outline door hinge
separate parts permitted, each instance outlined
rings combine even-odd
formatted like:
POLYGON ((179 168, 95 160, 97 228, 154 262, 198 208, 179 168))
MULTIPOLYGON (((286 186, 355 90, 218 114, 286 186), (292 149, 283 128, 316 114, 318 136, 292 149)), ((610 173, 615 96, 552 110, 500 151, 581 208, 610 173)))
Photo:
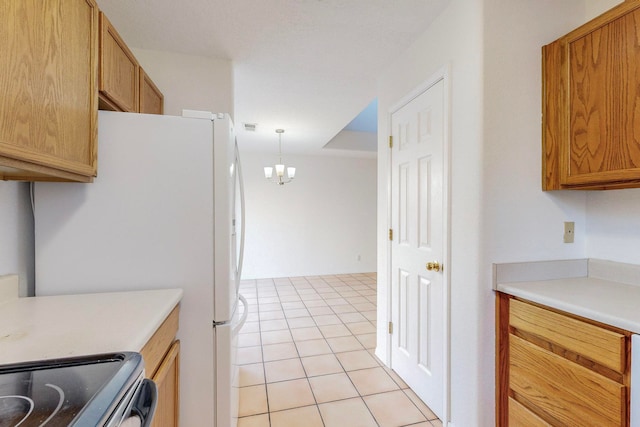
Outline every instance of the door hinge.
POLYGON ((389 334, 393 334, 393 324, 394 323, 390 322, 388 324, 388 330, 389 334))
POLYGON ((389 148, 393 148, 393 136, 390 135, 389 138, 389 148))
POLYGON ((389 240, 392 241, 393 241, 393 230, 391 229, 389 229, 389 240))

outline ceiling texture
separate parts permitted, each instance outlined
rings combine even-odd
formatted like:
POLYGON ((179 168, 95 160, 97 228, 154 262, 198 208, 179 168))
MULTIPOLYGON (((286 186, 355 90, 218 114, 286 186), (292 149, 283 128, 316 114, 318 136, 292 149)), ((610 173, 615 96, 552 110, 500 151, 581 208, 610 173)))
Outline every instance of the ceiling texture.
POLYGON ((443 9, 449 0, 98 0, 99 6, 109 17, 129 46, 232 60, 234 72, 234 113, 239 143, 243 149, 273 152, 277 150, 276 128, 283 128, 283 151, 310 154, 375 155, 375 142, 363 142, 372 126, 365 129, 360 125, 344 130, 376 97, 376 79, 388 64, 416 40, 443 9), (257 123, 256 132, 244 131, 244 123, 257 123))

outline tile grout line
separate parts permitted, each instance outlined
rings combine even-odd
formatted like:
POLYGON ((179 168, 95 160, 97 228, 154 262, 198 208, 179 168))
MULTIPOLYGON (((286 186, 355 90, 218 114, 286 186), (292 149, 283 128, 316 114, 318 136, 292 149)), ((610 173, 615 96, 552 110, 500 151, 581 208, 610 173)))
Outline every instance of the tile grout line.
MULTIPOLYGON (((423 417, 427 423, 431 421, 427 414, 423 413, 411 397, 407 394, 407 390, 392 376, 367 345, 361 341, 358 335, 364 335, 368 332, 357 334, 348 324, 353 323, 367 323, 375 327, 375 322, 364 315, 362 320, 345 323, 340 314, 346 315, 356 313, 362 315, 362 311, 372 311, 376 310, 365 310, 370 307, 357 308, 352 304, 365 304, 361 301, 353 303, 348 298, 365 298, 369 304, 375 304, 373 295, 363 295, 374 291, 371 285, 361 281, 347 283, 340 279, 332 282, 322 281, 311 282, 306 278, 302 281, 298 280, 294 282, 291 278, 286 278, 286 280, 282 279, 277 282, 273 279, 269 281, 269 298, 276 296, 286 324, 288 334, 298 357, 277 360, 298 360, 301 366, 304 377, 311 391, 315 404, 305 405, 284 410, 293 410, 305 407, 314 406, 318 412, 321 422, 326 425, 324 418, 320 410, 316 391, 312 388, 308 369, 302 362, 303 357, 300 352, 298 343, 309 340, 299 339, 294 339, 293 329, 302 329, 307 326, 292 327, 290 321, 296 317, 288 317, 283 303, 292 302, 290 310, 299 309, 298 305, 302 306, 312 321, 323 340, 328 344, 330 338, 351 337, 362 347, 358 350, 349 350, 336 353, 329 344, 330 354, 335 357, 341 369, 341 374, 345 375, 357 393, 357 398, 365 405, 373 420, 379 427, 379 423, 364 400, 364 396, 358 390, 349 373, 367 369, 374 369, 381 368, 385 374, 389 376, 392 382, 398 390, 370 394, 373 395, 401 391, 411 404, 423 417), (339 353, 347 353, 354 351, 364 351, 371 356, 376 363, 376 367, 354 369, 348 371, 343 361, 336 357, 339 353), (306 302, 322 300, 325 305, 340 322, 336 324, 317 324, 315 316, 309 309, 315 307, 320 307, 319 305, 307 306, 306 302), (335 326, 343 326, 348 331, 348 335, 344 335, 328 337, 326 332, 319 328, 323 326, 335 326), (346 304, 330 304, 325 301, 338 298, 343 300, 346 304), (282 302, 281 296, 285 296, 291 300, 291 295, 295 295, 298 300, 282 302), (336 311, 335 307, 349 305, 349 311, 345 312, 340 310, 336 311), (315 293, 319 298, 309 299, 304 297, 315 293), (278 289, 279 286, 285 286, 292 289, 278 289), (312 291, 301 293, 301 289, 310 290, 312 291), (302 289, 297 288, 301 283, 304 287, 302 289), (355 285, 360 289, 353 289, 355 285), (367 289, 362 289, 363 285, 367 289)), ((265 390, 267 397, 268 420, 271 424, 271 411, 268 402, 268 384, 266 372, 266 363, 262 335, 263 330, 260 306, 258 301, 257 306, 258 316, 257 320, 260 337, 260 354, 262 359, 265 390)), ((254 286, 257 302, 260 298, 260 284, 255 281, 254 286)), ((340 399, 324 403, 331 403, 354 398, 353 397, 340 399)), ((314 376, 315 377, 334 375, 328 373, 314 376)), ((317 355, 310 354, 304 357, 312 357, 317 355)))

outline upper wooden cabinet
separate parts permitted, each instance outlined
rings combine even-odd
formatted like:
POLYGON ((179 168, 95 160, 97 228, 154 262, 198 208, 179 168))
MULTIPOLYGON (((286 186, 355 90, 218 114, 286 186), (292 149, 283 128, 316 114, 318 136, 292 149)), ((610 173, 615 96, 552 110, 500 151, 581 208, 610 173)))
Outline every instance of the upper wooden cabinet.
POLYGON ((100 54, 99 71, 99 105, 100 109, 116 111, 163 114, 163 96, 161 92, 138 63, 135 57, 117 31, 110 22, 104 13, 100 12, 100 26, 99 49, 100 54))
POLYGON ((88 182, 96 175, 98 93, 97 89, 98 7, 94 0, 3 0, 0 4, 0 38, 3 47, 0 56, 0 178, 20 180, 68 180, 88 182))
POLYGON ((572 189, 596 189, 640 187, 640 0, 628 0, 543 48, 543 190, 572 189))
POLYGON ((164 98, 162 93, 145 72, 143 68, 139 67, 139 106, 138 110, 140 113, 155 114, 163 115, 163 104, 164 98))
POLYGON ((99 74, 100 108, 109 110, 131 112, 138 112, 139 66, 137 60, 108 19, 104 13, 100 12, 100 63, 99 74))

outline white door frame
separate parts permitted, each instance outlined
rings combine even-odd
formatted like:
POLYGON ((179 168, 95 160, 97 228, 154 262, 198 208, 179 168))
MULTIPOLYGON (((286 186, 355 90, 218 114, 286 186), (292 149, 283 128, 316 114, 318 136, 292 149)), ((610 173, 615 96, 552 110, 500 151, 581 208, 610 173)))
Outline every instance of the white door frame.
MULTIPOLYGON (((448 425, 450 417, 450 344, 451 340, 450 331, 450 286, 451 232, 450 227, 451 211, 450 190, 451 152, 450 129, 450 101, 451 97, 450 76, 450 65, 441 68, 428 79, 406 95, 389 109, 387 116, 387 129, 391 135, 392 114, 396 112, 440 81, 444 83, 444 91, 443 110, 444 114, 443 161, 443 240, 444 244, 443 259, 443 280, 444 332, 443 367, 444 371, 442 388, 443 394, 443 411, 445 419, 441 420, 444 426, 448 425)), ((387 261, 387 318, 392 319, 392 312, 393 296, 391 291, 392 277, 391 241, 387 241, 387 261)), ((392 157, 390 153, 387 168, 387 229, 392 229, 392 184, 391 180, 392 172, 392 157)), ((391 367, 392 347, 391 334, 387 334, 387 359, 391 367)))

